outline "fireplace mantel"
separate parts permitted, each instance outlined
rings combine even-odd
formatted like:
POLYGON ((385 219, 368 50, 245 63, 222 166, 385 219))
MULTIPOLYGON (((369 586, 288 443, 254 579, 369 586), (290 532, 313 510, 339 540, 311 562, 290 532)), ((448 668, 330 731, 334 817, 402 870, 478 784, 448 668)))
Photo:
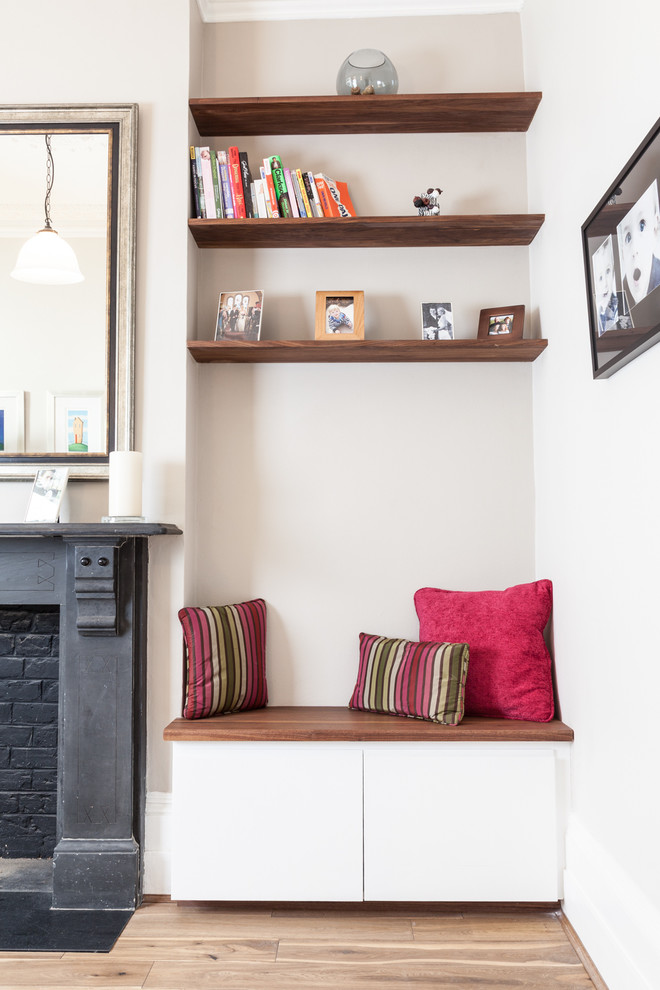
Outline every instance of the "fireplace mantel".
POLYGON ((145 788, 147 587, 149 538, 182 533, 175 525, 155 523, 105 524, 101 523, 25 524, 0 524, 0 605, 60 605, 60 664, 57 840, 53 860, 53 908, 134 909, 141 899, 141 886, 145 788))

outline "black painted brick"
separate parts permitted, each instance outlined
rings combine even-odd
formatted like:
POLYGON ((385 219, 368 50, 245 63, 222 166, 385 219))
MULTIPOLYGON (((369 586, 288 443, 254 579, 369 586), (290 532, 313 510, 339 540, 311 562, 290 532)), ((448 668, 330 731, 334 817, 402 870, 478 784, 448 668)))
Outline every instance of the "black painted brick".
POLYGON ((22 814, 55 816, 57 808, 57 796, 55 792, 45 793, 23 793, 15 795, 16 811, 22 814))
POLYGON ((36 770, 32 773, 33 790, 40 792, 56 788, 57 784, 57 773, 55 769, 42 769, 36 770))
POLYGON ((50 854, 45 850, 48 848, 42 836, 35 835, 33 836, 16 836, 5 840, 0 838, 0 855, 4 858, 41 858, 50 854))
POLYGON ((0 705, 0 723, 6 724, 10 722, 12 713, 11 711, 12 707, 10 703, 1 702, 0 705))
POLYGON ((15 702, 28 702, 41 701, 42 695, 42 682, 38 680, 30 680, 26 679, 16 680, 10 680, 6 679, 2 685, 5 692, 5 698, 15 702))
MULTIPOLYGON (((34 728, 27 726, 20 726, 9 724, 2 724, 0 727, 0 752, 5 748, 13 746, 27 746, 35 739, 34 734, 34 728)), ((52 745, 52 743, 48 743, 40 742, 39 745, 52 745)))
POLYGON ((57 723, 58 713, 58 706, 53 704, 43 704, 15 703, 13 706, 13 720, 15 724, 29 725, 48 724, 57 723))
POLYGON ((10 758, 10 765, 12 768, 19 769, 27 768, 35 770, 56 768, 57 764, 57 752, 51 748, 47 749, 32 746, 27 748, 12 748, 10 758))
POLYGON ((31 730, 32 735, 31 740, 32 744, 39 747, 48 747, 57 748, 58 738, 58 729, 57 725, 50 725, 46 726, 34 726, 31 730))
POLYGON ((39 790, 45 789, 41 780, 36 781, 35 776, 30 770, 24 769, 19 770, 13 769, 0 769, 0 791, 14 792, 34 789, 39 790))
POLYGON ((0 676, 4 678, 17 678, 23 676, 24 666, 24 659, 16 657, 0 657, 0 676))
POLYGON ((15 637, 7 633, 0 633, 0 656, 9 656, 14 653, 15 643, 15 637))
POLYGON ((7 747, 3 747, 0 751, 0 768, 5 768, 9 766, 10 762, 10 758, 11 750, 7 747))
POLYGON ((43 702, 48 703, 57 704, 59 699, 59 682, 55 680, 44 680, 42 683, 41 698, 43 702))
POLYGON ((38 656, 49 656, 51 651, 52 641, 52 637, 48 635, 34 634, 22 634, 16 636, 15 652, 17 656, 37 657, 38 656))
POLYGON ((51 654, 54 658, 59 656, 59 635, 53 635, 51 638, 51 654))
POLYGON ((19 803, 18 794, 6 792, 0 792, 0 815, 16 814, 19 810, 19 803))
POLYGON ((34 620, 32 624, 32 631, 36 633, 42 633, 57 634, 59 631, 59 607, 54 612, 42 612, 34 616, 34 620))
POLYGON ((34 613, 26 609, 13 609, 9 607, 3 607, 0 611, 0 630, 4 632, 12 631, 21 632, 31 630, 34 619, 34 613))
POLYGON ((26 658, 24 668, 24 672, 25 676, 31 679, 49 679, 54 680, 58 678, 59 672, 59 662, 57 658, 48 658, 44 659, 30 658, 26 658))

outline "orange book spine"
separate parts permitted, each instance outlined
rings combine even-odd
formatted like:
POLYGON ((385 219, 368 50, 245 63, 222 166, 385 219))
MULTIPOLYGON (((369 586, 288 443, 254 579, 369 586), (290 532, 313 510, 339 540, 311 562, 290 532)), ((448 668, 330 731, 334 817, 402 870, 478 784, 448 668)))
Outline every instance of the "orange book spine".
POLYGON ((332 196, 328 185, 323 175, 319 174, 314 174, 314 181, 317 188, 323 211, 325 217, 336 217, 340 216, 340 211, 332 196))

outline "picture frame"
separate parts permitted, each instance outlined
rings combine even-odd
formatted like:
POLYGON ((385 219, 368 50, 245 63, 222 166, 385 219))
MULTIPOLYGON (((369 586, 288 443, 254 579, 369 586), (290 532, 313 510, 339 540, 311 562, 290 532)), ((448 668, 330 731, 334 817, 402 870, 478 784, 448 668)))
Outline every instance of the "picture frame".
POLYGON ((422 339, 433 340, 454 339, 454 324, 452 302, 432 303, 421 303, 421 315, 422 339))
POLYGON ((23 391, 0 391, 0 453, 11 454, 24 452, 25 446, 24 415, 25 400, 23 391))
POLYGON ((329 291, 316 291, 315 340, 364 340, 364 292, 360 290, 329 291))
POLYGON ((484 309, 480 313, 477 338, 481 339, 496 340, 500 343, 507 343, 513 341, 518 341, 523 338, 525 309, 525 305, 515 305, 484 309))
POLYGON ((605 192, 582 226, 582 241, 589 320, 589 338, 593 379, 608 378, 660 340, 660 120, 658 120, 605 192))
POLYGON ((106 421, 105 414, 105 395, 99 391, 88 393, 48 393, 48 428, 49 448, 50 452, 67 453, 74 452, 79 455, 107 453, 106 444, 103 428, 106 421))
POLYGON ((27 523, 56 523, 59 518, 61 504, 68 479, 69 469, 58 467, 47 467, 37 470, 24 520, 27 523))
POLYGON ((219 295, 214 340, 229 340, 237 342, 244 341, 256 341, 260 339, 263 310, 263 290, 245 290, 221 291, 219 295))

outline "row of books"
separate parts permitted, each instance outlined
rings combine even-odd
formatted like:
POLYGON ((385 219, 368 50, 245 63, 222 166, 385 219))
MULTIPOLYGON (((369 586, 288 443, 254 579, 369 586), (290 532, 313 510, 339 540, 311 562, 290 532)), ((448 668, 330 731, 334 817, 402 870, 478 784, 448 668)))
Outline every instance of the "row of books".
POLYGON ((226 150, 216 151, 207 147, 190 146, 191 174, 195 216, 201 219, 343 217, 356 216, 346 182, 332 180, 326 174, 285 168, 279 155, 264 158, 259 167, 259 175, 253 177, 246 153, 233 146, 226 150))

